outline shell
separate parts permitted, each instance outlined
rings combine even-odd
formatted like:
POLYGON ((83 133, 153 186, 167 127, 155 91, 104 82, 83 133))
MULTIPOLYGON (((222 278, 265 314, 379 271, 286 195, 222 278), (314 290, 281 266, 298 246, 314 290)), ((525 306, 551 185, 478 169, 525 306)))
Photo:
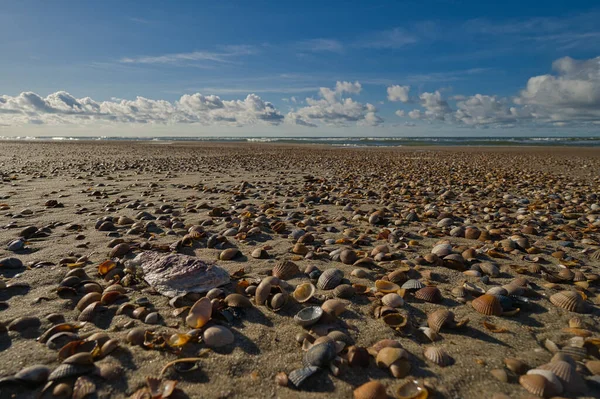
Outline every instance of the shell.
POLYGON ((69 364, 63 363, 50 373, 47 381, 53 381, 59 379, 77 376, 89 373, 94 370, 94 366, 90 364, 86 365, 78 364, 69 364))
POLYGON ((76 308, 80 311, 82 311, 94 302, 99 302, 103 296, 99 293, 95 292, 90 292, 80 299, 76 306, 76 308))
POLYGON ((570 356, 572 358, 576 361, 583 361, 586 357, 587 359, 587 349, 583 347, 579 347, 567 345, 560 349, 559 353, 570 356))
POLYGON ((340 300, 336 299, 331 299, 324 302, 321 307, 323 310, 325 312, 333 315, 338 316, 343 313, 346 309, 346 303, 340 300))
POLYGON ((100 356, 103 357, 107 356, 119 347, 119 340, 117 339, 110 339, 104 343, 101 347, 100 352, 100 356))
POLYGON ((279 262, 273 267, 272 271, 272 275, 282 280, 286 280, 292 278, 300 272, 298 266, 293 262, 288 260, 284 260, 279 262))
POLYGON ((442 301, 442 296, 440 290, 436 287, 430 286, 422 288, 415 293, 415 298, 428 302, 433 303, 438 303, 442 301))
POLYGON ((13 378, 21 382, 32 384, 39 384, 43 383, 47 380, 50 373, 50 369, 44 365, 34 365, 25 368, 15 374, 13 378))
POLYGON ((411 290, 418 290, 425 287, 425 284, 418 280, 414 279, 410 279, 405 282, 401 287, 402 289, 411 290))
POLYGON ((441 258, 442 258, 448 255, 452 252, 452 246, 449 244, 439 244, 434 247, 431 251, 431 253, 436 255, 441 258))
POLYGON ((255 304, 259 306, 265 304, 265 302, 268 298, 271 292, 272 285, 269 279, 263 279, 257 287, 256 289, 255 296, 255 304))
POLYGON ((90 395, 96 392, 96 387, 93 381, 89 378, 84 376, 80 376, 75 382, 73 389, 72 399, 82 399, 89 395, 90 395))
POLYGON ((576 292, 574 291, 564 290, 550 296, 550 302, 556 306, 567 310, 572 312, 583 313, 584 309, 584 302, 581 296, 576 292))
POLYGON ((306 367, 294 370, 289 373, 288 378, 291 383, 295 386, 299 388, 305 380, 314 374, 319 370, 319 367, 314 366, 306 367))
POLYGON ((492 277, 498 277, 500 273, 499 269, 498 268, 495 264, 488 262, 483 262, 478 264, 478 265, 482 272, 492 277))
POLYGON ((399 313, 388 313, 383 316, 383 320, 385 324, 393 328, 400 328, 405 327, 409 319, 399 313))
POLYGON ((353 297, 355 295, 356 291, 354 287, 348 284, 341 284, 334 288, 333 293, 335 297, 347 299, 353 297))
POLYGON ((129 331, 127 335, 127 340, 129 343, 133 345, 140 346, 144 343, 144 338, 146 330, 146 329, 142 327, 138 327, 129 331))
POLYGON ((354 399, 387 399, 388 397, 385 386, 377 381, 370 381, 360 386, 353 391, 353 395, 354 399))
POLYGON ((507 296, 508 294, 507 290, 504 287, 496 286, 491 288, 485 293, 487 294, 497 296, 507 296))
POLYGON ((314 324, 318 322, 324 312, 322 308, 317 306, 312 306, 303 309, 298 312, 294 317, 294 321, 301 326, 306 327, 314 324))
POLYGON ((378 351, 376 358, 376 363, 378 367, 383 368, 388 368, 394 363, 401 359, 408 359, 408 353, 405 349, 401 348, 393 347, 385 347, 378 351))
POLYGON ((100 302, 94 302, 90 304, 79 314, 78 319, 78 321, 84 321, 88 322, 93 320, 99 307, 101 307, 101 306, 100 302))
POLYGON ((529 367, 526 363, 519 359, 515 358, 504 358, 504 363, 508 369, 519 375, 525 374, 529 368, 529 367))
POLYGON ((223 261, 233 260, 235 258, 239 256, 241 256, 241 252, 236 248, 230 248, 223 250, 219 255, 219 259, 223 261))
POLYGON ((314 295, 316 291, 316 287, 311 283, 302 283, 297 286, 292 295, 295 300, 300 303, 304 303, 311 299, 314 295))
POLYGON ((390 282, 397 284, 402 284, 408 280, 408 277, 405 271, 406 270, 399 269, 389 273, 387 277, 390 282))
POLYGON ((207 298, 201 298, 191 307, 188 315, 186 318, 186 324, 192 328, 200 328, 206 324, 210 319, 212 312, 212 305, 211 301, 207 298))
POLYGON ((228 345, 233 343, 235 339, 233 333, 227 328, 223 326, 213 326, 206 329, 203 334, 203 340, 207 346, 212 347, 220 347, 228 345))
POLYGON ((575 393, 583 393, 587 391, 587 387, 585 382, 578 372, 576 371, 575 367, 566 361, 558 360, 538 367, 538 368, 551 371, 556 375, 566 392, 575 393))
POLYGON ((375 286, 378 292, 386 293, 390 293, 397 292, 400 288, 398 285, 389 281, 383 280, 376 280, 375 282, 375 286))
POLYGON ((381 300, 384 305, 394 308, 400 307, 404 305, 404 301, 402 297, 399 295, 395 293, 389 293, 385 295, 384 295, 381 300))
POLYGON ((354 269, 351 273, 352 276, 359 278, 364 278, 368 277, 368 273, 366 270, 356 268, 358 269, 354 269))
POLYGON ((10 331, 22 331, 26 330, 30 328, 40 328, 41 322, 39 318, 31 316, 23 316, 14 320, 8 324, 7 329, 10 331))
POLYGON ((270 301, 267 301, 267 304, 272 310, 277 311, 281 309, 287 302, 288 297, 287 293, 282 292, 278 292, 280 293, 277 293, 272 297, 270 301))
POLYGON ((429 314, 427 318, 428 325, 434 332, 438 332, 445 326, 450 326, 454 325, 454 319, 455 321, 454 315, 451 311, 444 309, 440 309, 429 314))
POLYGON ((306 352, 303 358, 303 365, 306 367, 312 366, 323 367, 327 367, 332 360, 337 356, 336 346, 334 341, 327 341, 322 343, 314 345, 306 352))
POLYGON ((503 310, 500 302, 498 298, 493 295, 485 294, 473 300, 471 304, 476 311, 485 315, 489 315, 500 316, 503 310))
POLYGON ((454 362, 451 356, 442 348, 429 346, 424 351, 424 356, 432 362, 436 364, 441 367, 445 367, 450 365, 454 362))
POLYGON ((563 387, 561 383, 554 373, 548 370, 538 369, 531 369, 525 374, 530 375, 534 374, 536 375, 540 375, 547 379, 552 386, 551 392, 552 390, 555 394, 559 394, 563 392, 563 387))
POLYGON ((552 396, 556 395, 555 388, 546 378, 541 375, 535 374, 527 374, 523 375, 519 378, 519 382, 521 386, 534 395, 544 397, 552 396))
POLYGON ((428 390, 416 381, 414 380, 409 380, 404 383, 397 388, 395 392, 395 397, 398 399, 428 399, 428 390))
POLYGON ((229 294, 226 298, 225 296, 224 302, 227 306, 231 307, 248 308, 252 307, 252 304, 250 300, 246 297, 240 294, 234 293, 233 294, 229 294))
POLYGON ((338 269, 332 268, 333 269, 328 269, 323 272, 319 278, 317 282, 317 288, 324 290, 329 290, 333 289, 340 284, 341 280, 342 280, 344 275, 342 271, 338 269))
POLYGON ((357 256, 355 251, 348 249, 344 249, 346 250, 341 251, 339 257, 340 261, 345 264, 348 265, 352 265, 357 260, 357 256))

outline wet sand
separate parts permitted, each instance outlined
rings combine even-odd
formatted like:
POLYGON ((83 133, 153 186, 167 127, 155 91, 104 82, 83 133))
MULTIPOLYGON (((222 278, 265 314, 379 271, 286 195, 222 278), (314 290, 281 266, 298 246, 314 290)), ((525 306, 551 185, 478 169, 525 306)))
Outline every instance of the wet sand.
MULTIPOLYGON (((367 368, 350 367, 342 362, 337 377, 324 368, 298 388, 278 386, 275 375, 302 367, 303 351, 295 336, 305 330, 294 322, 294 314, 307 305, 318 306, 333 293, 322 289, 305 305, 291 299, 277 313, 262 305, 236 311, 232 320, 214 315, 208 325, 224 325, 233 331, 235 343, 205 353, 205 343, 187 343, 180 354, 128 344, 126 335, 134 326, 171 334, 188 332, 184 313, 175 317, 169 299, 152 291, 142 280, 125 288, 127 296, 108 306, 77 332, 82 338, 101 331, 120 341, 120 347, 94 364, 115 366, 119 375, 108 382, 94 373, 88 375, 96 386, 96 397, 129 397, 173 359, 204 354, 197 370, 181 374, 169 369, 164 378, 177 380, 178 397, 235 398, 309 398, 352 397, 353 389, 372 379, 382 382, 391 398, 405 380, 415 379, 429 387, 433 398, 490 398, 497 392, 516 398, 530 397, 514 376, 502 383, 489 372, 504 367, 504 358, 519 358, 531 369, 549 362, 553 356, 544 343, 548 339, 560 346, 584 344, 566 329, 574 315, 580 318, 589 333, 586 358, 578 360, 580 374, 587 379, 585 393, 561 393, 563 397, 599 397, 600 389, 584 365, 598 356, 598 344, 589 337, 599 337, 598 278, 600 261, 592 256, 600 242, 600 148, 499 147, 343 148, 278 144, 99 142, 2 143, 0 201, 0 257, 18 257, 26 267, 10 269, 3 265, 0 272, 8 287, 0 290, 0 321, 6 325, 23 315, 38 318, 41 325, 0 333, 0 377, 9 376, 30 365, 41 364, 54 369, 60 364, 56 351, 35 340, 53 324, 45 318, 54 312, 63 315, 66 322, 75 322, 81 312, 74 307, 85 292, 79 285, 71 296, 56 290, 76 259, 88 256, 82 267, 90 280, 109 285, 98 273, 98 265, 109 258, 110 242, 119 237, 133 248, 117 261, 124 262, 149 247, 163 250, 184 237, 190 227, 200 225, 206 234, 175 250, 217 264, 255 286, 280 260, 291 259, 301 271, 282 285, 290 295, 296 285, 312 281, 302 272, 311 265, 322 271, 335 267, 344 272, 344 283, 364 285, 373 290, 344 299, 346 312, 317 324, 313 336, 336 330, 350 336, 353 345, 366 348, 383 339, 395 339, 408 351, 411 371, 398 380, 371 359, 367 368), (439 303, 426 303, 407 291, 398 311, 408 319, 407 326, 396 331, 373 314, 382 295, 373 291, 374 283, 400 267, 411 277, 438 287, 444 299, 439 303), (472 308, 473 294, 461 301, 451 291, 467 281, 484 290, 505 285, 521 276, 529 283, 511 305, 521 310, 511 316, 485 316, 472 308), (438 309, 451 309, 457 320, 469 318, 466 327, 442 330, 438 341, 431 343, 417 329, 427 325, 427 315, 438 309), (554 306, 547 298, 563 289, 585 292, 588 313, 579 314, 554 306), (328 253, 346 246, 362 259, 383 243, 389 252, 362 267, 344 263, 328 253), (159 324, 148 324, 116 311, 124 302, 134 303, 148 299, 147 309, 159 313, 159 324), (471 247, 476 258, 462 260, 460 265, 425 258, 437 244, 448 242, 457 256, 471 247), (422 355, 426 346, 442 346, 454 360, 452 365, 440 368, 422 355), (243 233, 257 226, 261 233, 228 235, 220 248, 207 248, 207 238, 233 228, 243 233), (122 215, 139 222, 139 212, 148 212, 153 227, 131 232, 131 224, 115 224, 122 215), (7 246, 29 225, 37 230, 22 250, 8 251, 7 246), (496 276, 464 274, 483 262, 493 262, 501 272, 496 276), (307 255, 292 254, 300 228, 315 238, 306 242, 307 255), (559 263, 584 274, 583 282, 554 278, 560 271, 559 263), (489 239, 467 239, 460 226, 491 232, 489 239), (242 255, 230 261, 217 260, 224 248, 238 248, 242 255), (115 231, 97 230, 101 218, 114 219, 115 231), (514 234, 527 239, 527 248, 508 247, 514 234), (253 259, 251 252, 266 246, 268 259, 253 259), (483 326, 485 320, 507 331, 498 334, 483 326), (357 268, 367 273, 363 279, 350 274, 357 268), (283 231, 274 231, 276 221, 283 221, 283 231)), ((28 398, 40 393, 43 387, 25 383, 0 385, 0 397, 28 398)), ((227 294, 235 291, 235 283, 221 287, 227 294)), ((76 378, 64 380, 70 386, 76 378)))

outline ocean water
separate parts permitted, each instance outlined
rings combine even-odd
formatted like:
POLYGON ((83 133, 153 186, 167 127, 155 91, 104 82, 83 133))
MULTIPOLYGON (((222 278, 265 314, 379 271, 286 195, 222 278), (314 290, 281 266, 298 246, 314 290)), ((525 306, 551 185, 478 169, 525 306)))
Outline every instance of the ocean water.
POLYGON ((184 141, 207 142, 264 142, 298 144, 311 144, 328 145, 340 147, 393 147, 416 146, 543 146, 600 147, 600 137, 456 137, 107 137, 103 136, 93 137, 43 136, 39 137, 0 137, 0 140, 45 141, 68 141, 89 140, 112 141, 149 141, 159 143, 179 142, 184 141))

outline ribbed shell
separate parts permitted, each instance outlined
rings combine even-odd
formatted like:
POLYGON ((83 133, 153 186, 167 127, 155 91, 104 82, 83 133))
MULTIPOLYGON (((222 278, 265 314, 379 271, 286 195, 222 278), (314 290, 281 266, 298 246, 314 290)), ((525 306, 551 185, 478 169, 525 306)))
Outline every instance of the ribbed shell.
POLYGON ((337 356, 336 347, 335 343, 332 341, 328 341, 323 343, 312 346, 305 354, 303 360, 303 365, 306 367, 312 366, 323 367, 327 367, 332 360, 337 356))
POLYGON ((590 260, 591 259, 595 261, 600 261, 600 249, 595 250, 590 256, 590 260))
POLYGON ((385 295, 384 295, 381 300, 384 305, 389 306, 393 308, 395 308, 403 306, 404 302, 403 298, 399 295, 395 293, 389 293, 385 295))
POLYGON ((445 367, 450 365, 454 362, 452 358, 443 348, 430 346, 425 349, 424 355, 427 359, 441 367, 445 367))
POLYGON ((494 295, 497 296, 501 295, 504 296, 508 295, 508 294, 507 290, 503 287, 496 286, 491 288, 490 288, 486 293, 490 295, 494 295))
POLYGON ((404 271, 399 269, 389 273, 388 276, 388 280, 393 283, 398 284, 402 284, 407 281, 408 277, 404 271))
POLYGON ((73 389, 72 399, 82 399, 89 395, 90 395, 96 392, 96 386, 94 382, 89 378, 84 376, 80 376, 75 382, 73 389))
POLYGON ((415 294, 415 298, 428 302, 433 303, 438 303, 442 301, 442 296, 440 291, 437 287, 430 286, 419 289, 415 294))
POLYGON ((314 374, 319 370, 319 367, 313 366, 309 366, 311 367, 306 367, 294 370, 288 374, 288 378, 291 383, 296 387, 300 387, 305 380, 314 374))
POLYGON ((92 321, 94 318, 96 314, 97 310, 100 305, 100 302, 94 302, 90 304, 79 314, 78 319, 78 321, 92 321))
POLYGON ((582 297, 576 292, 574 291, 565 290, 557 293, 550 296, 550 302, 556 306, 573 312, 582 313, 583 311, 584 305, 582 297))
POLYGON ((337 297, 340 298, 350 298, 354 295, 356 291, 355 288, 348 284, 341 284, 334 288, 333 294, 337 297))
POLYGON ((480 268, 482 272, 492 277, 496 277, 498 276, 500 272, 498 268, 495 264, 488 262, 483 262, 479 264, 479 268, 480 268))
POLYGON ((377 381, 370 381, 355 389, 353 393, 354 399, 387 399, 388 397, 385 386, 377 381))
POLYGON ((425 287, 425 284, 418 280, 414 279, 409 279, 400 287, 407 290, 417 290, 422 288, 425 287))
POLYGON ((319 278, 317 282, 317 288, 324 290, 329 290, 333 289, 340 284, 341 280, 342 280, 344 275, 342 271, 338 269, 332 268, 333 269, 328 269, 323 272, 319 278))
POLYGON ((572 365, 565 361, 558 360, 538 367, 538 368, 551 371, 556 375, 566 392, 577 393, 581 393, 586 392, 587 388, 584 380, 572 365))
POLYGON ((519 383, 529 392, 536 396, 545 397, 554 395, 557 392, 554 392, 554 388, 551 384, 547 379, 540 375, 534 374, 528 374, 522 375, 519 379, 519 383))
POLYGON ((577 361, 581 361, 587 358, 587 349, 584 347, 571 346, 567 345, 560 349, 559 353, 561 353, 569 356, 575 360, 577 361))
POLYGON ((94 369, 94 365, 69 364, 61 364, 49 375, 48 380, 51 381, 63 378, 72 377, 81 375, 86 374, 90 372, 94 369))
POLYGON ((557 394, 563 393, 563 387, 561 383, 554 373, 548 370, 538 369, 531 369, 525 374, 534 374, 541 375, 549 381, 552 386, 552 390, 557 394))
POLYGON ((272 271, 272 275, 279 278, 279 279, 286 280, 291 278, 299 273, 299 269, 297 265, 293 262, 288 260, 284 260, 279 262, 274 266, 272 271))
POLYGON ((440 331, 442 327, 448 324, 454 323, 454 315, 452 312, 445 309, 441 309, 429 314, 427 318, 428 326, 436 333, 440 331))
POLYGON ((477 298, 472 301, 472 306, 476 311, 485 315, 489 315, 500 316, 503 311, 501 304, 498 298, 493 295, 486 294, 477 298))
POLYGON ((587 279, 583 272, 579 271, 574 271, 573 276, 573 280, 574 282, 587 281, 587 279))

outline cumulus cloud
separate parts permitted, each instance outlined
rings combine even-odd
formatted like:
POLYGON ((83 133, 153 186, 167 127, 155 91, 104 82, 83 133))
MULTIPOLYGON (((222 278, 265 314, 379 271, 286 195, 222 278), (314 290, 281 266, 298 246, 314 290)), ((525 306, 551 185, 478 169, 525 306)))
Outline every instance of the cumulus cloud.
POLYGON ((387 89, 387 97, 389 101, 397 102, 398 101, 405 103, 409 101, 409 96, 410 86, 391 85, 387 89))
POLYGON ((14 125, 32 123, 40 124, 107 123, 167 124, 184 123, 245 125, 259 123, 275 125, 281 123, 284 117, 272 104, 263 100, 255 94, 249 94, 244 100, 223 100, 217 96, 205 96, 199 93, 191 95, 183 95, 178 101, 172 102, 138 97, 134 100, 116 100, 98 102, 88 97, 78 99, 66 92, 60 91, 44 97, 32 92, 25 92, 13 97, 4 95, 0 97, 0 123, 14 125))
POLYGON ((370 103, 362 104, 345 95, 348 94, 359 94, 363 88, 359 82, 344 82, 338 81, 333 89, 322 87, 319 91, 319 99, 309 98, 305 99, 307 106, 299 108, 290 112, 286 117, 286 121, 290 123, 306 126, 317 126, 321 124, 333 126, 345 126, 349 123, 355 123, 360 126, 375 126, 380 124, 384 121, 377 114, 377 108, 370 103))

